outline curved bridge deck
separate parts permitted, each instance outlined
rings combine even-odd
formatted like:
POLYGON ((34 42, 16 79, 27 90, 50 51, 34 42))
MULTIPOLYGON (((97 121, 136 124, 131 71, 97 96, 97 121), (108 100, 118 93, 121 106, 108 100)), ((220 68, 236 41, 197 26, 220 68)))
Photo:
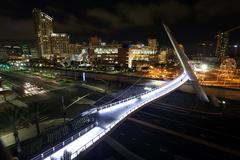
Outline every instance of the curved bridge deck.
MULTIPOLYGON (((87 149, 96 142, 100 140, 103 136, 114 128, 118 124, 122 121, 128 116, 135 111, 142 107, 146 104, 151 102, 163 96, 172 92, 187 81, 190 80, 188 76, 184 71, 180 76, 175 79, 171 81, 167 82, 160 87, 132 97, 104 106, 95 109, 92 111, 97 113, 97 126, 93 128, 86 133, 65 146, 58 150, 54 147, 50 148, 53 154, 49 155, 44 152, 36 157, 32 158, 32 160, 38 160, 42 159, 51 160, 51 158, 59 159, 63 156, 66 151, 71 154, 71 159, 73 159, 87 149)), ((61 143, 64 144, 64 141, 61 143)))

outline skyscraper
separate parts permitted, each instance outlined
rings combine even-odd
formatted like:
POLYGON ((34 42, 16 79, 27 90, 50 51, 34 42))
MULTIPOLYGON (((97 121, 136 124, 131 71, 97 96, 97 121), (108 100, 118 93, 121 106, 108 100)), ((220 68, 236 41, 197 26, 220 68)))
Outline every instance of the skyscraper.
POLYGON ((229 33, 225 32, 221 33, 220 32, 217 36, 216 52, 216 56, 218 57, 219 62, 221 62, 224 58, 226 56, 226 52, 228 47, 229 33))
POLYGON ((228 56, 230 55, 225 52, 227 52, 229 48, 228 49, 229 36, 231 32, 235 31, 240 29, 240 25, 235 27, 234 27, 226 31, 222 32, 217 35, 216 51, 216 55, 218 58, 219 62, 221 62, 228 56))
POLYGON ((52 53, 51 48, 51 35, 53 32, 53 20, 51 17, 44 13, 39 10, 35 9, 33 9, 34 23, 35 34, 36 38, 38 55, 37 57, 39 58, 45 56, 45 55, 49 55, 49 57, 52 53))
POLYGON ((40 10, 36 9, 33 9, 34 21, 34 25, 36 38, 38 55, 37 58, 43 57, 49 59, 54 58, 52 57, 63 58, 61 57, 67 58, 65 57, 69 55, 69 38, 68 34, 64 33, 54 33, 53 30, 53 18, 52 18, 45 13, 40 10))

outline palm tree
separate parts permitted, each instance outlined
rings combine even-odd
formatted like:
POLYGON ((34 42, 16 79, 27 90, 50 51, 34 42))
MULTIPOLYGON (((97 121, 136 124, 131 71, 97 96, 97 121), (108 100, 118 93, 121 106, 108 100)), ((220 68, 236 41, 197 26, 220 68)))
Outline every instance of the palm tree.
POLYGON ((2 90, 4 91, 0 91, 0 94, 3 98, 6 103, 7 101, 6 96, 7 96, 13 93, 12 92, 11 90, 2 90))
POLYGON ((16 107, 13 105, 11 106, 5 107, 0 113, 0 118, 1 124, 2 124, 6 126, 10 126, 14 136, 16 144, 17 152, 20 157, 21 149, 20 140, 19 138, 18 127, 24 124, 25 123, 24 114, 25 116, 25 111, 23 109, 16 107))
POLYGON ((37 135, 40 135, 40 124, 39 126, 41 115, 42 117, 42 113, 46 110, 46 105, 43 103, 42 103, 33 102, 29 104, 28 107, 26 118, 30 121, 28 122, 32 122, 35 123, 37 132, 37 135))

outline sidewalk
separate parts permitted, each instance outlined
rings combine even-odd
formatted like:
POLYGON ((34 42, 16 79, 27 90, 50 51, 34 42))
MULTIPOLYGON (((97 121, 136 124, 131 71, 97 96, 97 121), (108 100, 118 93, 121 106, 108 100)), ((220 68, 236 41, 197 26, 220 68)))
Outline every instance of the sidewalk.
POLYGON ((52 83, 50 84, 44 84, 50 87, 53 87, 52 84, 57 85, 59 85, 58 81, 57 83, 56 80, 49 79, 40 75, 34 75, 30 73, 24 72, 17 72, 15 73, 20 74, 26 76, 30 78, 37 79, 39 79, 47 83, 52 83))

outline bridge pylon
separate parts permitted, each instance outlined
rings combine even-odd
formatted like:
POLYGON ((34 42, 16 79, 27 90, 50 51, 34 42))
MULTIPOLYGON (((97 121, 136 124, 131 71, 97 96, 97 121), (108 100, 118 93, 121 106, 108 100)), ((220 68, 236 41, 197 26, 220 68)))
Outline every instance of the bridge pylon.
POLYGON ((170 29, 164 24, 163 24, 165 31, 166 31, 169 38, 174 48, 176 54, 180 62, 182 67, 183 67, 185 73, 188 75, 189 79, 192 83, 195 90, 200 100, 202 100, 206 102, 209 102, 209 100, 206 93, 205 92, 198 81, 196 76, 193 71, 190 65, 189 64, 189 60, 188 58, 182 49, 180 49, 179 45, 173 35, 170 29))

